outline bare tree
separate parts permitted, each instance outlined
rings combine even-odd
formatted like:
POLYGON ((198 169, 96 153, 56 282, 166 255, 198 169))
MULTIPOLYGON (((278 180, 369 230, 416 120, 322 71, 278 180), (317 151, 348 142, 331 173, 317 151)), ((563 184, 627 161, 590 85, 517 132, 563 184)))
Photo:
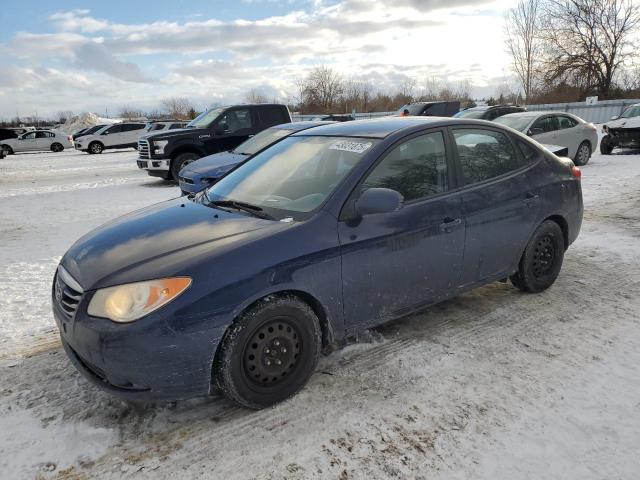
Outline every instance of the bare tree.
POLYGON ((541 0, 520 0, 516 7, 507 11, 505 29, 505 36, 507 49, 511 56, 513 69, 520 81, 525 98, 529 99, 533 92, 535 78, 541 58, 542 48, 541 15, 541 0))
POLYGON ((74 115, 75 114, 71 111, 58 111, 55 116, 55 121, 60 124, 64 124, 67 120, 71 119, 74 115))
POLYGON ((256 89, 252 89, 246 93, 245 98, 246 102, 251 103, 259 104, 262 103, 268 103, 268 101, 267 97, 256 89))
POLYGON ((344 88, 342 77, 337 71, 325 66, 320 66, 313 69, 309 74, 302 82, 301 87, 303 103, 318 108, 324 113, 329 113, 334 106, 339 100, 344 88))
POLYGON ((129 120, 139 118, 143 116, 143 112, 139 109, 126 105, 119 107, 118 116, 124 119, 129 120))
POLYGON ((582 86, 583 91, 594 91, 606 98, 614 85, 616 75, 623 65, 636 54, 632 44, 633 36, 640 24, 640 4, 632 0, 545 0, 545 40, 548 45, 546 63, 546 81, 564 81, 582 86))
POLYGON ((192 118, 192 114, 195 110, 193 105, 188 99, 180 97, 172 97, 170 98, 166 98, 161 101, 164 111, 172 118, 179 120, 188 120, 192 118))

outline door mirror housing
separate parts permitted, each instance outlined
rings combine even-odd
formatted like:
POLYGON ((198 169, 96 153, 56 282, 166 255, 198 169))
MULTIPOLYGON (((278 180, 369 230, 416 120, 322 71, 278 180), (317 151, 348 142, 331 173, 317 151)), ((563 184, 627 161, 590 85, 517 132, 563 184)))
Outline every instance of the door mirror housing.
POLYGON ((617 120, 619 117, 617 115, 613 115, 615 116, 612 116, 610 120, 617 120))
POLYGON ((544 133, 543 129, 538 127, 536 127, 529 129, 529 131, 527 133, 528 136, 532 136, 537 135, 544 133))
POLYGON ((394 190, 386 188, 371 188, 364 191, 356 203, 355 208, 358 215, 361 216, 373 214, 390 213, 401 209, 404 203, 404 197, 398 192, 394 190))

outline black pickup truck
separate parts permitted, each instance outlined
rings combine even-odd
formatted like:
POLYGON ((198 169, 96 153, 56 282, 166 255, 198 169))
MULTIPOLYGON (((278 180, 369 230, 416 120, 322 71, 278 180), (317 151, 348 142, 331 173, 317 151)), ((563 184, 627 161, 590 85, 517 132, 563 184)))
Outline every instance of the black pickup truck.
POLYGON ((139 158, 137 162, 139 168, 147 170, 149 175, 168 179, 177 179, 179 171, 186 165, 204 156, 233 149, 248 138, 271 126, 291 122, 290 112, 285 104, 244 104, 217 108, 206 111, 193 120, 183 129, 169 130, 140 137, 138 143, 139 158))

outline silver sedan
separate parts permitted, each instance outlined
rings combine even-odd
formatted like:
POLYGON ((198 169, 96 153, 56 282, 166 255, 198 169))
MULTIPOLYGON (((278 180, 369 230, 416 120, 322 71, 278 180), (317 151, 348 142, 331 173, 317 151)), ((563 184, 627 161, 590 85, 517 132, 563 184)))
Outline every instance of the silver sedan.
POLYGON ((494 120, 497 123, 508 126, 531 137, 540 143, 564 146, 568 149, 568 156, 573 159, 575 164, 579 166, 587 163, 598 144, 597 128, 593 125, 572 114, 562 112, 548 112, 530 111, 505 115, 494 120))

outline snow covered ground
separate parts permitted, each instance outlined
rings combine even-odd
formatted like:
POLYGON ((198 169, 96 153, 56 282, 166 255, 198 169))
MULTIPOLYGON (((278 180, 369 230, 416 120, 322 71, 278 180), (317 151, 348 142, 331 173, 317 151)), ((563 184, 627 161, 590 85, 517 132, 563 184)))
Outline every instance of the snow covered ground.
POLYGON ((218 398, 158 405, 134 406, 116 400, 86 383, 75 371, 60 348, 50 310, 50 286, 57 261, 75 239, 88 230, 120 214, 178 195, 178 188, 144 175, 135 165, 136 152, 130 150, 93 156, 76 152, 21 154, 0 161, 0 478, 297 478, 588 479, 636 479, 640 470, 640 230, 640 152, 594 157, 583 169, 585 217, 582 234, 566 255, 564 268, 555 286, 539 296, 522 294, 508 284, 493 284, 363 335, 359 342, 325 357, 307 387, 297 396, 271 409, 253 413, 218 398))

